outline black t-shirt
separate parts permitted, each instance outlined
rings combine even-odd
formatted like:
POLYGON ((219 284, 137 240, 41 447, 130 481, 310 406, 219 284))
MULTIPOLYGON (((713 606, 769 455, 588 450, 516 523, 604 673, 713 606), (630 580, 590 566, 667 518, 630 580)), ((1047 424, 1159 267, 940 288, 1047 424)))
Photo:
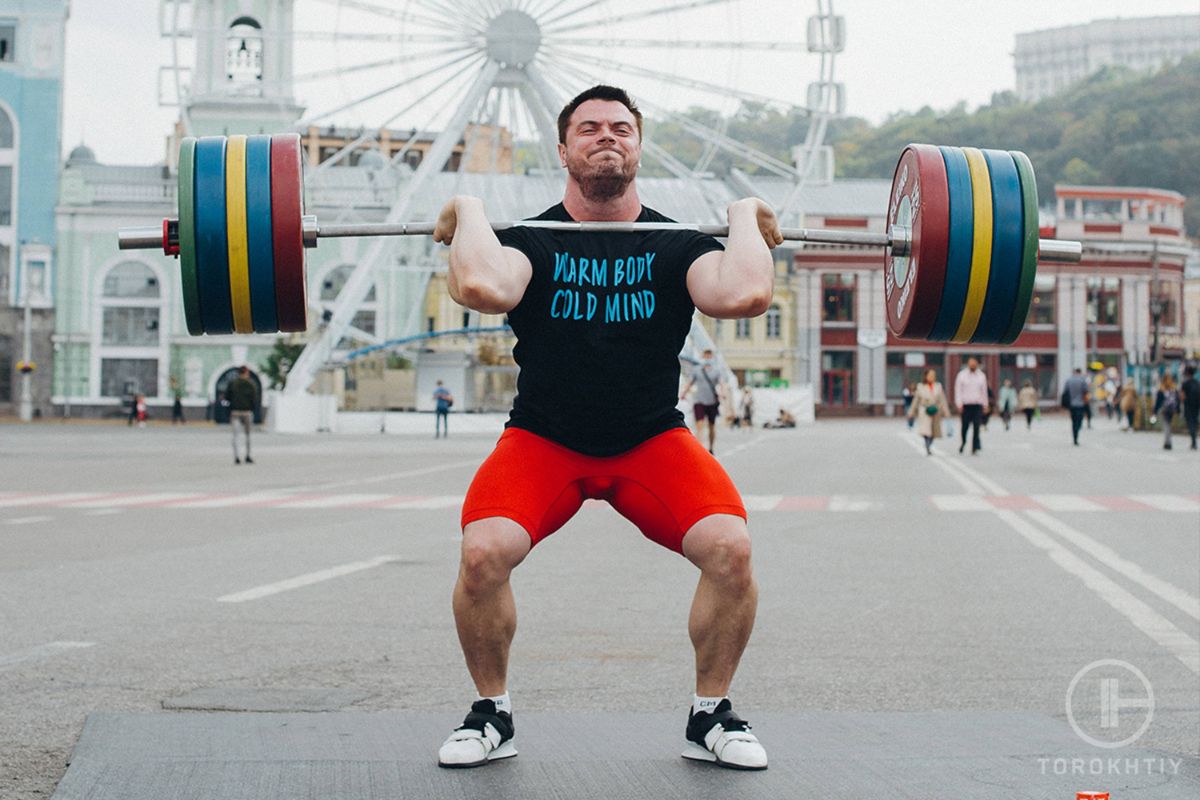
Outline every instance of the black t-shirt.
MULTIPOLYGON (((516 227, 498 232, 500 244, 522 251, 532 263, 532 276, 520 303, 507 314, 517 340, 513 355, 520 369, 516 396, 507 426, 525 429, 588 456, 617 455, 662 432, 685 425, 676 407, 680 369, 678 356, 690 328, 694 307, 686 285, 687 268, 701 255, 724 247, 713 237, 693 231, 664 230, 633 233, 587 233, 516 227)), ((573 221, 561 202, 534 218, 540 220, 573 221)), ((668 218, 644 206, 636 222, 672 222, 668 218)))

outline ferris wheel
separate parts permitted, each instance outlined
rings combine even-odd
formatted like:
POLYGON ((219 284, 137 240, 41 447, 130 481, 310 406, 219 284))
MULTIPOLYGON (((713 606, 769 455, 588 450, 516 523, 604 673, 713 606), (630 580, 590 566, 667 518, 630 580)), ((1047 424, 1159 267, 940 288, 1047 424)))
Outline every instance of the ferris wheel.
MULTIPOLYGON (((833 11, 833 0, 816 0, 807 16, 793 0, 297 0, 260 1, 258 5, 292 10, 286 26, 274 28, 289 39, 291 71, 288 84, 304 111, 295 127, 362 131, 343 146, 325 153, 305 179, 311 184, 325 172, 375 144, 382 129, 405 132, 410 138, 385 167, 404 172, 386 220, 409 219, 429 181, 440 173, 456 147, 476 172, 520 172, 559 185, 556 116, 566 100, 596 82, 627 87, 646 116, 649 134, 642 151, 650 169, 699 184, 718 162, 749 173, 787 179, 792 189, 777 209, 782 219, 792 213, 805 179, 820 166, 826 124, 843 109, 843 92, 834 78, 834 60, 845 44, 844 23, 833 11), (745 108, 800 114, 807 127, 789 159, 759 151, 729 135, 729 120, 745 108), (502 160, 480 135, 466 136, 468 128, 510 137, 515 156, 502 160), (410 145, 423 138, 427 146, 418 165, 403 159, 410 145), (652 134, 655 125, 670 125, 671 147, 659 144, 652 134), (475 145, 492 157, 471 159, 475 145)), ((330 356, 373 286, 376 269, 395 260, 395 239, 373 240, 342 287, 327 325, 293 368, 302 390, 330 356)), ((163 29, 170 47, 168 69, 187 132, 190 64, 196 63, 195 34, 202 24, 229 26, 213 0, 160 0, 163 29)))

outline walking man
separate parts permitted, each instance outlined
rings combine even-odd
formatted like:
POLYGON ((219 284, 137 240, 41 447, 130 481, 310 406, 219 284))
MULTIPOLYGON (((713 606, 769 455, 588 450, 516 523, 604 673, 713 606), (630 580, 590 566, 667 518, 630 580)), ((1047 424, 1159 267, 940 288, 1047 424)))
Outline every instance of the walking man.
POLYGON ((1190 365, 1184 369, 1183 373, 1184 379, 1180 388, 1183 401, 1183 411, 1184 419, 1191 442, 1190 449, 1197 450, 1198 427, 1200 427, 1200 381, 1196 377, 1196 368, 1190 365))
POLYGON ((449 390, 443 386, 443 380, 437 380, 437 387, 432 394, 435 402, 435 439, 440 436, 448 437, 448 414, 453 402, 453 397, 449 390))
POLYGON ((963 452, 966 445, 969 425, 973 427, 972 454, 976 454, 981 449, 980 428, 984 414, 989 410, 987 378, 975 357, 969 357, 966 367, 960 370, 955 381, 955 402, 961 418, 961 441, 959 452, 963 452))
MULTIPOLYGON (((727 244, 695 231, 668 230, 604 233, 516 227, 493 233, 480 199, 458 195, 442 209, 433 238, 450 246, 448 289, 456 302, 485 313, 507 313, 517 343, 512 353, 519 366, 518 389, 507 428, 469 486, 462 513, 462 553, 453 606, 459 639, 478 697, 464 721, 442 745, 437 761, 443 767, 474 767, 515 755, 512 704, 507 691, 508 658, 517 616, 509 575, 539 542, 563 526, 589 498, 605 500, 651 540, 690 560, 700 574, 687 626, 695 652, 695 688, 685 729, 686 757, 742 769, 766 769, 765 751, 726 696, 755 621, 757 598, 744 505, 729 476, 687 429, 677 408, 678 358, 696 308, 713 318, 740 318, 764 314, 773 296, 774 268, 770 249, 783 241, 771 207, 754 197, 731 203, 727 244)), ((642 150, 642 115, 626 92, 613 86, 595 86, 577 96, 560 112, 558 153, 567 174, 564 200, 541 214, 537 220, 669 222, 666 217, 641 204, 635 181, 642 150)))
POLYGON ((249 368, 244 365, 239 368, 237 376, 232 379, 226 389, 226 396, 231 408, 230 420, 235 464, 242 463, 238 444, 239 432, 244 433, 245 443, 245 463, 252 464, 250 435, 255 411, 258 407, 260 399, 258 386, 251 380, 249 368))
POLYGON ((723 385, 723 379, 720 368, 715 364, 713 349, 704 349, 702 361, 692 368, 689 381, 680 394, 680 400, 685 399, 692 387, 697 387, 693 407, 693 411, 698 433, 706 426, 708 433, 708 449, 710 454, 715 452, 716 421, 719 413, 719 386, 723 385))
POLYGON ((1079 442, 1078 437, 1089 407, 1090 397, 1088 380, 1083 376, 1081 368, 1075 368, 1073 374, 1067 381, 1064 387, 1063 397, 1070 412, 1073 444, 1078 446, 1079 442))

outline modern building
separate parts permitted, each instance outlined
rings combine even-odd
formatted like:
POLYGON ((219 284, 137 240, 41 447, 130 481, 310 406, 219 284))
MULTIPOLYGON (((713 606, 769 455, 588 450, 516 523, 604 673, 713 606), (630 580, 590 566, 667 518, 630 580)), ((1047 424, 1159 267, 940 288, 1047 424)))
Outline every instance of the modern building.
POLYGON ((1118 65, 1141 71, 1153 71, 1200 50, 1200 14, 1152 17, 1103 19, 1082 24, 1017 34, 1014 55, 1017 94, 1022 100, 1035 101, 1054 94, 1091 75, 1104 66, 1118 65))
POLYGON ((61 150, 62 92, 65 26, 68 14, 68 0, 45 0, 37 3, 0 0, 0 414, 15 413, 42 415, 50 412, 52 350, 50 336, 53 326, 54 296, 57 289, 55 201, 61 150), (22 403, 25 376, 17 365, 28 360, 40 368, 28 374, 29 394, 22 403))

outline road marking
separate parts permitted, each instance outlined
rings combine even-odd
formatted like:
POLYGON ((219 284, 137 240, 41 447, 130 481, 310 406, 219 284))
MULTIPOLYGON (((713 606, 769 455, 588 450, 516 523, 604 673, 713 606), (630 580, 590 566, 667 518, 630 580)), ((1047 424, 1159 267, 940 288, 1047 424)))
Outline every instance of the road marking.
POLYGON ((196 493, 164 493, 147 493, 129 494, 121 493, 99 498, 73 502, 69 503, 70 507, 77 508, 113 508, 129 506, 160 506, 182 501, 200 498, 204 496, 196 493))
POLYGON ((468 467, 477 467, 482 463, 478 458, 441 465, 421 468, 365 478, 359 478, 322 484, 292 487, 291 491, 298 493, 321 491, 349 486, 357 487, 366 484, 383 482, 402 478, 413 477, 468 467))
POLYGON ((89 648, 96 644, 92 642, 71 641, 56 641, 0 657, 0 670, 18 664, 78 649, 89 648))
POLYGON ((775 509, 784 498, 780 495, 748 495, 743 497, 743 502, 747 511, 770 511, 775 509))
POLYGON ((0 499, 0 507, 9 507, 35 505, 54 505, 101 496, 104 493, 88 492, 75 492, 71 493, 42 494, 0 499))
POLYGON ((986 497, 977 495, 932 495, 931 500, 936 508, 941 511, 991 511, 995 510, 986 497))
POLYGON ((1185 497, 1173 495, 1131 495, 1131 499, 1145 504, 1153 508, 1164 511, 1185 512, 1193 512, 1200 511, 1200 503, 1185 497))
POLYGON ((272 505, 298 497, 292 493, 270 492, 254 492, 242 495, 225 495, 211 496, 197 500, 171 504, 176 508, 225 508, 255 505, 272 505))
POLYGON ((464 497, 459 495, 443 495, 427 497, 404 499, 399 499, 393 503, 382 504, 377 507, 392 509, 444 509, 460 507, 464 501, 464 497))
POLYGON ((84 512, 84 516, 96 516, 111 515, 123 513, 123 510, 119 508, 100 508, 102 509, 91 510, 84 512))
POLYGON ((1185 633, 1145 603, 1127 591, 1036 527, 1017 511, 994 510, 995 514, 1037 548, 1043 550, 1061 568, 1078 578, 1090 589, 1152 639, 1168 650, 1191 671, 1200 675, 1200 643, 1185 633))
POLYGON ((29 516, 27 517, 23 517, 13 518, 5 520, 6 524, 12 525, 16 525, 36 523, 54 520, 53 516, 29 516))
POLYGON ((1031 497, 1047 510, 1059 512, 1089 512, 1106 510, 1104 507, 1079 495, 1036 494, 1031 497))
MULTIPOLYGON (((939 452, 935 452, 930 460, 957 482, 970 495, 981 495, 986 492, 976 483, 965 476, 951 469, 945 457, 939 452)), ((916 451, 925 455, 922 446, 910 435, 902 431, 896 433, 916 451)))
POLYGON ((343 507, 353 505, 377 503, 389 496, 384 494, 344 494, 342 495, 320 495, 300 496, 294 501, 289 500, 276 504, 277 506, 294 509, 299 508, 318 509, 343 507))
POLYGON ((1027 515, 1051 531, 1058 534, 1092 556, 1097 560, 1175 606, 1195 619, 1200 620, 1200 599, 1145 571, 1141 566, 1122 557, 1110 548, 1047 513, 1040 511, 1028 511, 1027 515))
POLYGON ((828 510, 834 512, 856 512, 869 510, 877 505, 869 500, 860 496, 844 495, 834 495, 830 498, 828 510))
POLYGON ((380 556, 373 559, 343 565, 298 576, 281 581, 218 597, 216 602, 239 603, 258 599, 332 579, 400 560, 399 556, 380 556))

